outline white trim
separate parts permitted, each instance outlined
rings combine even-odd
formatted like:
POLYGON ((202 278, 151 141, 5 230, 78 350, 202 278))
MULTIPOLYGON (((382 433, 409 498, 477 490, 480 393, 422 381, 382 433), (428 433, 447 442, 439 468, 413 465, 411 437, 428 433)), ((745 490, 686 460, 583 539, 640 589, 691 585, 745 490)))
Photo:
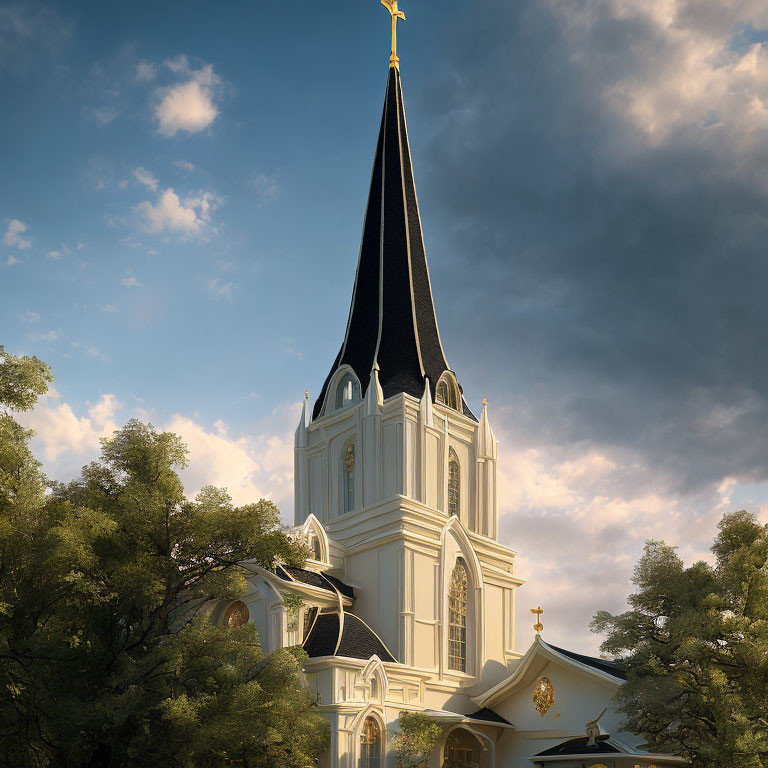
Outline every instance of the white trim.
MULTIPOLYGON (((437 336, 444 362, 449 370, 451 369, 444 351, 440 335, 439 327, 437 321, 434 298, 431 287, 431 281, 424 240, 423 227, 420 225, 420 235, 421 237, 430 297, 432 297, 432 309, 437 336)), ((416 188, 415 175, 413 163, 408 136, 407 121, 405 113, 404 98, 402 100, 405 132, 409 161, 413 178, 413 191, 417 210, 419 210, 418 197, 416 188)), ((400 78, 399 70, 396 77, 400 78)), ((400 92, 402 97, 402 87, 400 87, 400 92)))
POLYGON ((483 693, 472 697, 473 701, 481 707, 490 706, 510 695, 521 682, 537 657, 542 656, 547 660, 556 662, 585 674, 617 688, 626 681, 608 673, 577 661, 556 651, 543 640, 540 636, 536 636, 532 644, 515 669, 509 676, 483 693))

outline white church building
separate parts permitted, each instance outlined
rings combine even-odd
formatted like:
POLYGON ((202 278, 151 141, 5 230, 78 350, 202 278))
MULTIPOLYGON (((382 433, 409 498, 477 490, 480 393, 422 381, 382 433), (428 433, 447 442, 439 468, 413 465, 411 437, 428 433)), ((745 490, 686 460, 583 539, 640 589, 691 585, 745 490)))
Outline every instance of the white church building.
POLYGON ((308 654, 307 679, 331 725, 331 745, 320 761, 321 768, 394 768, 393 737, 401 711, 423 711, 445 727, 429 768, 647 768, 687 764, 682 758, 645 752, 638 737, 623 731, 611 699, 624 679, 622 665, 556 648, 538 636, 528 650, 515 646, 515 602, 523 582, 515 571, 515 552, 498 541, 497 444, 485 402, 478 417, 469 408, 457 374, 448 364, 437 326, 414 181, 397 56, 392 53, 350 311, 341 347, 313 407, 307 397, 295 437, 295 535, 305 538, 313 553, 303 568, 278 567, 275 573, 254 567, 249 594, 223 611, 222 623, 256 622, 266 651, 301 643, 308 654), (287 592, 301 596, 304 607, 296 612, 282 603, 287 592))

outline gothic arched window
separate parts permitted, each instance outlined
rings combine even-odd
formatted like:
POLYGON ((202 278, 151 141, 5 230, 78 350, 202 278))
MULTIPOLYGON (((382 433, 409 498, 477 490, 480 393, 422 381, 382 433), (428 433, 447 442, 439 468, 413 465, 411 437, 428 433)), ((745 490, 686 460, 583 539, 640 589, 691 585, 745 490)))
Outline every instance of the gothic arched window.
POLYGON ((344 449, 342 454, 341 469, 342 495, 343 499, 342 504, 342 512, 347 513, 353 511, 355 507, 355 466, 356 462, 355 449, 355 443, 351 440, 344 449))
POLYGON ((341 380, 338 385, 336 390, 335 407, 338 409, 357 401, 360 400, 360 388, 358 382, 352 374, 348 373, 341 380))
POLYGON ((480 744, 474 736, 464 729, 457 729, 450 733, 446 741, 444 752, 443 768, 470 768, 474 765, 477 765, 477 760, 482 750, 480 744))
POLYGON ((467 672, 467 623, 469 588, 469 580, 466 566, 462 558, 458 558, 451 574, 449 587, 448 606, 449 641, 448 654, 448 669, 463 672, 467 672))
POLYGON ((453 448, 449 448, 448 475, 448 514, 458 516, 460 512, 460 467, 457 455, 453 448))
POLYGON ((453 409, 458 409, 458 404, 459 400, 457 394, 457 387, 454 379, 448 374, 444 374, 438 382, 435 395, 436 401, 445 405, 453 409))
POLYGON ((241 601, 236 601, 227 608, 224 614, 221 625, 223 629, 240 626, 249 621, 249 610, 245 603, 241 601))
POLYGON ((312 553, 312 558, 318 561, 322 560, 321 546, 319 538, 313 535, 310 541, 310 545, 312 553))
POLYGON ((359 768, 380 768, 381 764, 381 754, 382 750, 381 741, 381 730, 376 719, 370 716, 364 719, 360 740, 360 751, 359 768))

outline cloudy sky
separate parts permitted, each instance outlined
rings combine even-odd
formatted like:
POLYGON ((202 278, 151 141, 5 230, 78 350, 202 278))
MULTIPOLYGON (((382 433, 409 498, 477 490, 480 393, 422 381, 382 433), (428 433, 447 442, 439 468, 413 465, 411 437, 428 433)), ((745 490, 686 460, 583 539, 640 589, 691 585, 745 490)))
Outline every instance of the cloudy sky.
MULTIPOLYGON (((500 444, 502 541, 518 551, 518 573, 530 581, 519 594, 521 650, 531 641, 529 606, 544 606, 545 638, 575 650, 596 651, 599 641, 586 627, 596 609, 621 610, 633 566, 647 537, 664 538, 689 559, 705 556, 723 512, 746 507, 768 519, 768 300, 768 7, 763 0, 478 0, 474 2, 410 0, 399 36, 409 128, 438 315, 447 354, 475 410, 485 395, 500 444)), ((268 495, 292 516, 292 437, 304 388, 317 393, 340 342, 348 309, 388 59, 388 18, 377 0, 340 0, 334 4, 166 3, 0 3, 0 141, 4 147, 0 207, 0 340, 14 354, 37 354, 55 369, 55 389, 25 421, 39 431, 34 445, 50 476, 66 480, 97 452, 99 439, 135 415, 185 436, 193 455, 185 480, 191 493, 207 482, 227 486, 238 503, 268 495)))

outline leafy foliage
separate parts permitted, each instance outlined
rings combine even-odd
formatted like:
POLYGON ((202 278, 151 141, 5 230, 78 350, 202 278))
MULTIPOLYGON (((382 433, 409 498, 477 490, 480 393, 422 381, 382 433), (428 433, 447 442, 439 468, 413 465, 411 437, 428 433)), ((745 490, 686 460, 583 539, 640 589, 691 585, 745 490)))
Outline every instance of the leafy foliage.
POLYGON ((433 719, 423 713, 402 711, 398 720, 399 730, 393 733, 395 755, 398 768, 419 768, 427 764, 443 733, 444 728, 433 719))
MULTIPOLYGON (((304 768, 327 744, 328 726, 303 682, 304 653, 298 648, 264 654, 253 623, 224 630, 212 621, 211 606, 244 594, 249 561, 271 569, 279 561, 300 565, 306 552, 280 530, 278 510, 268 501, 235 508, 225 491, 206 487, 193 502, 186 499, 176 470, 186 464, 186 449, 178 437, 133 420, 103 443, 100 459, 84 468, 78 480, 46 490, 45 480, 27 445, 29 436, 7 412, 0 415, 0 765, 68 767, 221 766, 238 759, 245 768, 304 768)), ((29 408, 51 379, 47 368, 33 359, 10 357, 0 350, 0 396, 9 408, 29 408)))
POLYGON ((738 765, 742 768, 760 768, 768 763, 768 528, 759 524, 754 516, 743 511, 725 515, 719 526, 719 534, 713 546, 715 565, 698 562, 687 569, 673 548, 657 541, 648 542, 633 579, 638 591, 628 599, 632 610, 616 616, 600 611, 591 624, 595 631, 609 633, 601 649, 607 653, 625 657, 629 681, 619 689, 618 699, 629 729, 644 736, 652 749, 687 756, 694 768, 714 768, 725 765, 738 765))

